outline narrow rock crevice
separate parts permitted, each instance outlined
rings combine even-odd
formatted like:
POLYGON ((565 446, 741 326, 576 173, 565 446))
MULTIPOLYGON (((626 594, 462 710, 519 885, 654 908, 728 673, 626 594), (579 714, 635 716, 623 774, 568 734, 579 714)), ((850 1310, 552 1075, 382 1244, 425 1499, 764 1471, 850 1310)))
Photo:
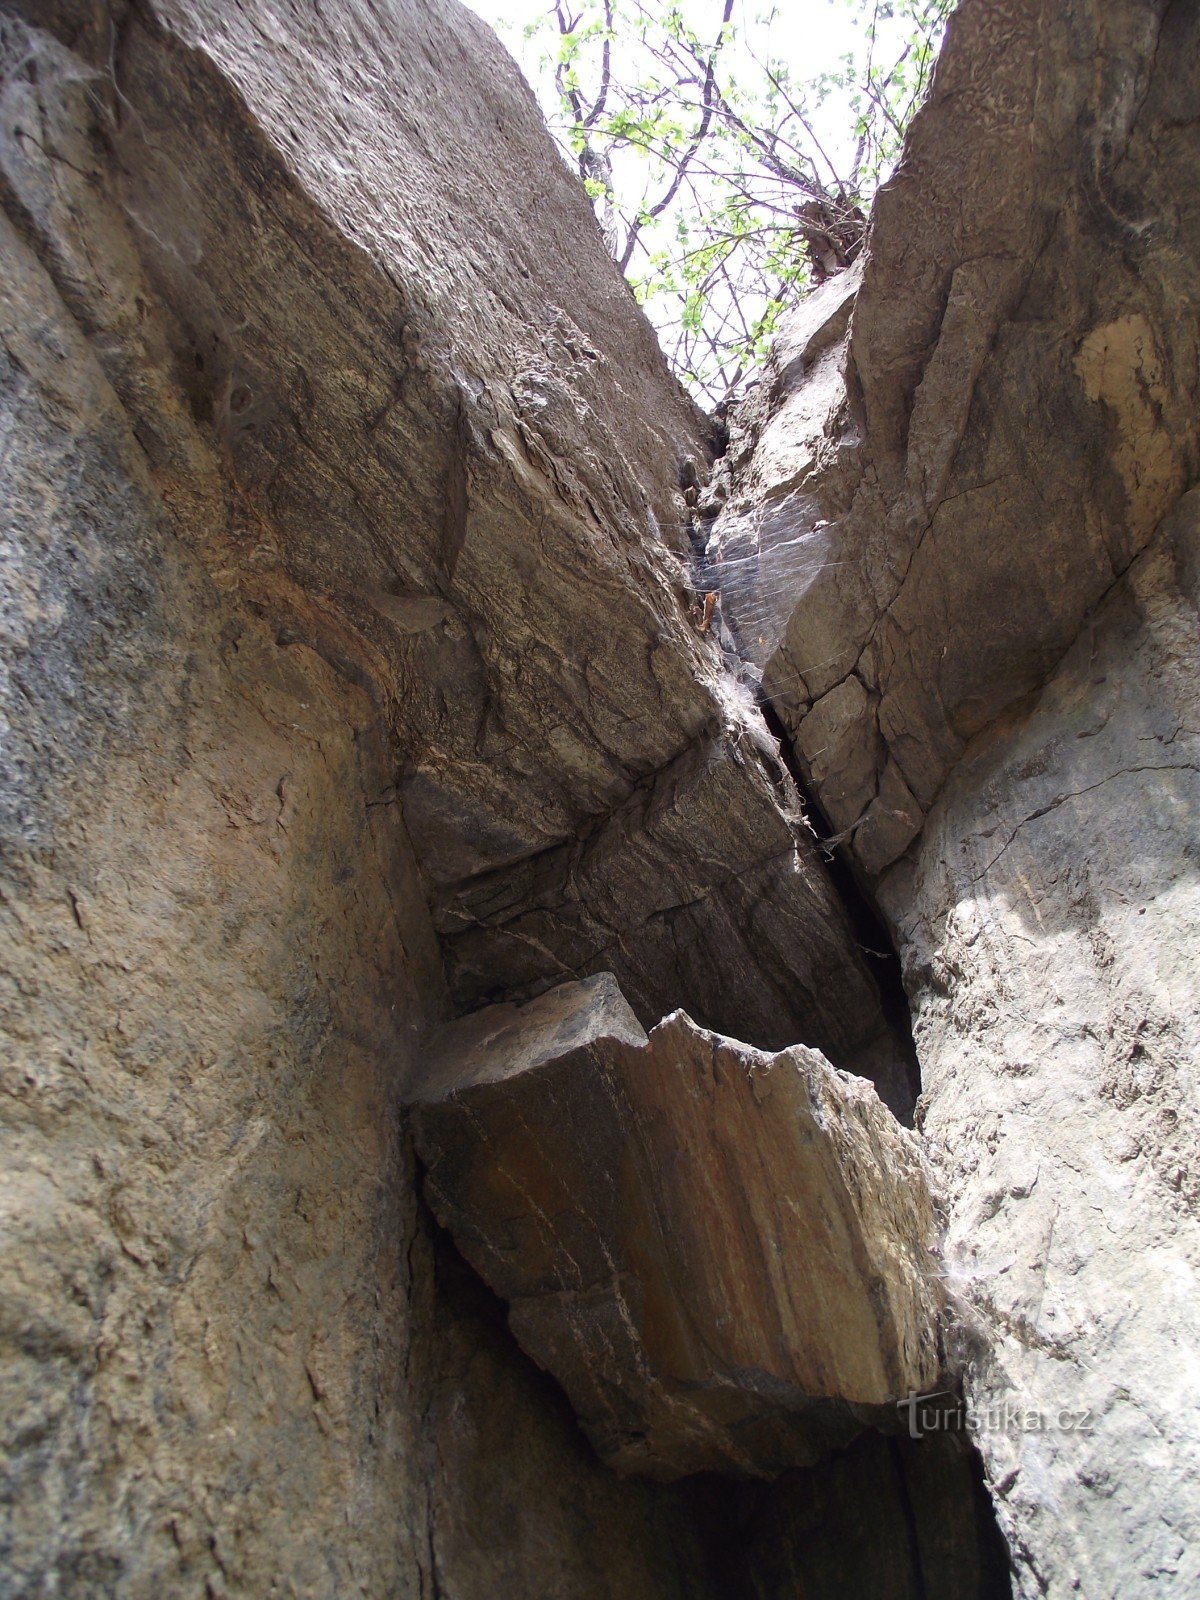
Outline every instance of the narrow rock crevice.
POLYGON ((803 799, 806 814, 820 847, 833 889, 846 914, 879 994, 880 1006, 906 1069, 910 1100, 900 1113, 901 1120, 910 1127, 921 1086, 920 1064, 913 1034, 911 1011, 903 977, 901 961, 892 936, 872 896, 840 842, 811 786, 807 783, 801 763, 797 760, 788 729, 769 699, 760 693, 757 702, 767 727, 778 744, 780 759, 803 799))
MULTIPOLYGON (((915 1440, 898 1431, 865 1430, 850 1444, 830 1451, 814 1466, 790 1469, 768 1480, 719 1472, 698 1472, 669 1483, 608 1473, 608 1505, 637 1525, 650 1525, 659 1544, 658 1600, 845 1600, 887 1595, 902 1600, 1008 1600, 1012 1593, 1007 1556, 976 1452, 959 1431, 935 1431, 915 1440)), ((527 1353, 510 1330, 508 1304, 490 1289, 421 1199, 422 1230, 432 1253, 435 1301, 447 1319, 442 1361, 442 1384, 462 1384, 468 1415, 489 1374, 503 1408, 506 1385, 515 1384, 569 1451, 585 1461, 593 1452, 559 1383, 527 1353)), ((452 1517, 447 1552, 452 1574, 461 1572, 470 1544, 452 1517)), ((426 1445, 435 1461, 446 1440, 444 1413, 425 1418, 426 1445)), ((453 1466, 453 1453, 432 1477, 453 1466)), ((596 1527, 601 1540, 614 1523, 596 1527)))
POLYGON ((81 1597, 272 1592, 622 1600, 995 1600, 1008 1591, 998 1516, 1024 1597, 1197 1591, 1194 1308, 1179 1287, 1200 1257, 1196 1226, 1197 662, 1196 305, 1200 11, 1168 0, 961 0, 901 165, 876 202, 869 256, 796 309, 755 398, 715 427, 681 393, 507 55, 456 0, 337 0, 289 8, 258 0, 0 0, 0 471, 7 595, 0 679, 0 939, 4 1206, 0 1546, 13 1592, 81 1597), (978 1455, 959 1430, 908 1438, 896 1402, 949 1386, 944 1350, 960 1345, 978 1455), (613 985, 626 1036, 583 1037, 563 990, 613 985), (559 1005, 551 1048, 496 1067, 498 1038, 559 1005), (448 1027, 487 1035, 474 1077, 460 1048, 431 1093, 432 1038, 448 1027), (1016 1400, 1036 1419, 1089 1416, 1089 1431, 979 1423, 1016 1400), (1114 128, 1120 167, 1089 179, 1096 129, 1114 128), (1104 207, 1139 223, 1136 252, 1104 207))

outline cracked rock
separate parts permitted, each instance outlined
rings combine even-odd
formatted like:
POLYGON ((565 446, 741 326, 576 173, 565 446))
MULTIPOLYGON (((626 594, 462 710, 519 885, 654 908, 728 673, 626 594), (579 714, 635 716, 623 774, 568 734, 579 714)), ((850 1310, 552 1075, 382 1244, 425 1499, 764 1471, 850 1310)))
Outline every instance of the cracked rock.
POLYGON ((904 1394, 936 1386, 938 1291, 933 1264, 934 1216, 918 1146, 863 1081, 832 1069, 819 1053, 799 1046, 770 1055, 698 1027, 678 1011, 645 1035, 609 973, 562 985, 524 1006, 496 1005, 443 1028, 431 1041, 413 1094, 418 1147, 433 1208, 469 1261, 509 1305, 510 1325, 523 1347, 562 1384, 598 1454, 621 1470, 667 1479, 714 1468, 761 1476, 810 1462, 889 1413, 904 1394))

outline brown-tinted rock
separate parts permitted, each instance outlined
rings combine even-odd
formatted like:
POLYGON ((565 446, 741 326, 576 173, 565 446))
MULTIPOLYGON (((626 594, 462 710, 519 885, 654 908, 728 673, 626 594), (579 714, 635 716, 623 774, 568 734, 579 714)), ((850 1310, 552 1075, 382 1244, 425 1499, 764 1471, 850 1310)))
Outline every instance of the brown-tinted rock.
MULTIPOLYGON (((454 3, 301 7, 283 23, 268 0, 162 0, 145 8, 93 7, 88 29, 64 3, 58 37, 37 32, 37 88, 9 82, 10 116, 42 131, 8 140, 4 176, 22 227, 77 318, 188 538, 222 588, 367 690, 387 720, 397 802, 446 934, 472 930, 454 974, 458 1009, 606 966, 619 970, 646 1024, 677 1006, 771 1048, 797 1038, 878 1079, 898 1106, 915 1098, 848 920, 829 892, 800 801, 755 713, 735 698, 719 648, 688 621, 689 555, 679 463, 707 455, 706 422, 668 375, 651 330, 605 251, 586 196, 565 175, 525 86, 488 29, 454 3), (640 897, 582 912, 587 934, 576 935, 572 851, 598 835, 626 840, 640 897), (717 775, 718 803, 682 805, 668 849, 628 837, 672 809, 698 754, 717 775), (527 896, 530 870, 567 912, 528 936, 511 904, 527 896), (117 43, 112 105, 79 92, 117 43), (504 900, 504 918, 477 919, 478 896, 504 900), (711 982, 714 946, 736 984, 711 982), (801 862, 791 880, 773 870, 784 854, 801 862), (765 928, 769 971, 754 977, 765 928)), ((52 28, 60 7, 34 4, 30 19, 52 28)), ((12 23, 15 60, 33 35, 12 23)))
POLYGON ((547 974, 576 977, 611 968, 643 1024, 653 1023, 685 995, 695 1020, 718 1031, 735 1027, 761 1047, 779 1050, 800 1037, 847 1071, 869 1078, 898 1117, 910 1121, 915 1089, 908 1060, 882 1013, 878 992, 806 823, 793 785, 748 700, 731 695, 730 721, 719 737, 703 740, 641 785, 624 805, 576 839, 507 870, 475 878, 440 899, 434 924, 443 935, 451 994, 464 1009, 499 993, 521 996, 541 988, 547 974))
POLYGON ((1200 437, 1192 390, 1198 350, 1189 307, 1200 283, 1195 234, 1196 135, 1182 111, 1195 87, 1184 70, 1195 43, 1181 9, 1163 4, 966 0, 951 20, 931 99, 914 122, 899 171, 877 198, 867 258, 808 300, 781 338, 768 382, 735 429, 734 460, 744 455, 712 551, 730 562, 722 605, 794 735, 812 790, 838 831, 862 824, 852 843, 872 873, 903 853, 965 744, 1019 697, 1036 689, 1198 469, 1200 437))
POLYGON ((918 1148, 865 1082, 834 1071, 818 1053, 799 1047, 771 1056, 700 1029, 679 1012, 644 1036, 609 974, 555 989, 522 1007, 497 1006, 446 1027, 432 1039, 415 1093, 417 1142, 432 1206, 469 1260, 510 1307, 510 1324, 523 1347, 561 1382, 600 1455, 621 1469, 668 1477, 714 1468, 768 1474, 810 1459, 857 1432, 874 1410, 934 1384, 938 1373, 933 1215, 918 1148))
MULTIPOLYGON (((1193 1362, 1196 1238, 1196 524, 1199 174, 1195 8, 1162 0, 964 0, 904 164, 877 207, 869 257, 803 308, 731 449, 728 474, 701 489, 707 428, 678 391, 508 58, 452 1, 8 0, 0 18, 0 177, 4 566, 0 879, 5 1228, 0 1246, 0 1551, 14 1594, 113 1595, 528 1593, 581 1600, 727 1593, 701 1573, 678 1492, 608 1474, 494 1318, 486 1326, 437 1275, 400 1108, 422 1035, 457 1011, 611 967, 643 1024, 674 1008, 765 1048, 801 1040, 870 1075, 902 1111, 898 1048, 776 751, 719 652, 731 632, 759 666, 814 794, 898 933, 925 1067, 924 1136, 948 1211, 948 1262, 976 1406, 1011 1397, 1056 1425, 978 1434, 1025 1596, 1188 1593, 1200 1586, 1193 1362), (734 574, 708 635, 691 625, 684 481, 734 574)), ((674 1023, 648 1046, 626 1038, 580 1049, 582 1140, 547 1141, 595 1215, 622 1215, 607 1155, 626 1150, 653 1284, 674 1286, 625 1347, 659 1351, 700 1383, 678 1403, 705 1459, 787 1460, 858 1425, 862 1410, 814 1408, 810 1388, 889 1394, 904 1306, 817 1299, 862 1336, 844 1348, 795 1343, 803 1300, 770 1251, 757 1163, 845 1202, 830 1221, 880 1242, 903 1209, 880 1169, 913 1153, 871 1100, 801 1052, 770 1060, 674 1023), (612 1059, 657 1059, 662 1047, 689 1096, 630 1079, 639 1128, 686 1127, 706 1180, 696 1196, 678 1151, 604 1132, 612 1059), (832 1127, 878 1194, 839 1192, 820 1142, 780 1155, 839 1082, 832 1127), (694 1331, 744 1304, 709 1359, 694 1331), (795 1112, 768 1136, 750 1086, 795 1112), (742 1336, 773 1345, 753 1371, 742 1336)), ((869 1445, 802 1489, 777 1585, 863 1586, 880 1564, 837 1560, 822 1519, 862 1529, 857 1493, 880 1496, 879 1548, 900 1548, 912 1484, 869 1445)), ((545 1296, 524 1337, 563 1365, 619 1451, 662 1397, 595 1396, 564 1310, 545 1296)), ((639 1258, 577 1314, 586 1332, 627 1295, 639 1258)), ((773 1522, 738 1578, 771 1592, 773 1522)), ((469 1095, 500 1096, 559 1069, 551 1059, 469 1095)))
MULTIPOLYGON (((434 1293, 400 1102, 416 1038, 452 1013, 428 899, 574 839, 724 724, 721 658, 688 622, 676 490, 679 459, 704 453, 703 422, 676 386, 510 61, 484 27, 454 4, 27 1, 0 12, 0 409, 4 587, 0 673, 0 950, 4 1227, 0 1247, 0 1587, 19 1595, 388 1594, 521 1592, 570 1597, 673 1593, 647 1488, 626 1494, 540 1401, 514 1345, 470 1368, 470 1340, 434 1293), (605 1536, 628 1554, 610 1583, 598 1555, 605 1536), (501 1367, 504 1399, 492 1415, 477 1394, 501 1367), (517 1477, 524 1514, 485 1484, 517 1477)), ((787 1029, 806 1034, 804 986, 834 1015, 842 954, 863 1042, 881 1031, 852 938, 818 893, 795 895, 787 1029)), ((745 800, 757 836, 781 847, 793 823, 761 818, 777 766, 765 745, 726 757, 730 830, 745 800)), ((746 953, 759 934, 721 877, 677 837, 670 869, 746 953)), ((562 975, 550 948, 537 982, 562 975)))

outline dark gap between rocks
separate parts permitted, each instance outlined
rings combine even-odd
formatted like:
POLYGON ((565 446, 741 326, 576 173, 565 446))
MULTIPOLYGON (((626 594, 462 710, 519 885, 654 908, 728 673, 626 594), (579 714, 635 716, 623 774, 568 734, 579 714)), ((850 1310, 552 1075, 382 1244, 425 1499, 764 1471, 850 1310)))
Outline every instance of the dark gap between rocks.
POLYGON ((912 1127, 916 1101, 921 1089, 920 1065, 912 1030, 911 1013, 903 982, 901 962, 890 932, 835 841, 833 828, 808 784, 796 759, 786 726, 767 698, 756 691, 756 700, 767 727, 778 744, 780 758, 803 799, 805 810, 821 848, 835 893, 846 911, 855 939, 864 955, 879 992, 883 1013, 895 1040, 906 1069, 910 1098, 900 1121, 912 1127))
MULTIPOLYGON (((899 956, 885 923, 835 839, 835 832, 797 762, 788 729, 741 654, 736 629, 727 630, 727 650, 738 664, 732 675, 748 687, 778 747, 780 759, 803 799, 805 810, 824 857, 832 886, 848 917, 852 931, 876 984, 884 1017, 898 1048, 907 1076, 908 1100, 899 1118, 905 1126, 913 1126, 916 1102, 921 1090, 920 1066, 912 1030, 911 1015, 899 956)), ((709 563, 707 527, 702 527, 702 518, 694 513, 688 517, 687 529, 691 555, 691 584, 697 596, 720 587, 720 573, 709 563)), ((710 475, 727 454, 730 441, 729 428, 720 407, 712 419, 710 475)), ((680 483, 686 488, 690 476, 681 468, 680 483)))
MULTIPOLYGON (((483 1431, 498 1425, 515 1450, 536 1450, 543 1431, 574 1464, 580 1515, 613 1522, 612 1537, 620 1537, 620 1519, 632 1515, 661 1541, 662 1600, 1012 1600, 1008 1554, 985 1486, 979 1454, 965 1433, 949 1426, 912 1440, 899 1417, 895 1434, 868 1427, 852 1443, 810 1467, 792 1469, 769 1481, 706 1472, 671 1483, 615 1476, 595 1457, 558 1382, 527 1355, 508 1328, 508 1306, 485 1284, 429 1210, 423 1192, 424 1168, 417 1158, 417 1194, 437 1305, 437 1391, 446 1405, 456 1392, 483 1431), (540 1426, 527 1435, 517 1422, 522 1407, 536 1412, 540 1426), (489 1394, 510 1417, 484 1420, 489 1394)), ((500 1473, 495 1493, 503 1499, 506 1477, 500 1473)))
MULTIPOLYGON (((980 1453, 964 1432, 947 1432, 917 1441, 872 1433, 855 1442, 840 1459, 864 1458, 870 1448, 889 1451, 893 1468, 898 1529, 875 1536, 871 1508, 874 1497, 869 1470, 855 1492, 862 1497, 861 1547, 852 1551, 853 1569, 845 1571, 843 1587, 809 1588, 809 1579, 794 1571, 795 1588, 782 1577, 774 1587, 759 1584, 743 1591, 749 1600, 785 1600, 806 1595, 902 1596, 912 1600, 1008 1600, 1012 1592, 1008 1553, 986 1485, 980 1453), (901 1547, 908 1549, 911 1586, 884 1582, 875 1561, 897 1561, 901 1547), (922 1479, 935 1456, 940 1486, 922 1479), (958 1482, 950 1493, 948 1474, 957 1474, 958 1482), (890 1540, 898 1547, 887 1555, 890 1540)), ((830 879, 878 987, 883 1011, 907 1069, 912 1102, 901 1121, 910 1126, 921 1086, 920 1067, 899 955, 885 923, 834 838, 834 829, 805 779, 784 722, 767 698, 755 693, 764 721, 779 747, 780 758, 796 786, 827 863, 830 879)), ((820 1564, 834 1572, 841 1564, 836 1549, 847 1532, 833 1519, 832 1528, 822 1520, 812 1528, 820 1564)), ((772 1522, 804 1514, 785 1503, 784 1482, 806 1474, 785 1474, 764 1498, 765 1516, 772 1522)), ((825 1463, 808 1470, 811 1475, 825 1472, 825 1463)))

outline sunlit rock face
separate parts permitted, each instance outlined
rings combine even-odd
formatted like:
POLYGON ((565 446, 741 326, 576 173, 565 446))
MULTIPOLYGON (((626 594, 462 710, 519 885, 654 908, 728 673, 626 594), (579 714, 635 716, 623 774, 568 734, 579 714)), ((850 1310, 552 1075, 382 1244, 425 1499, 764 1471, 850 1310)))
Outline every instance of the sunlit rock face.
POLYGON ((935 1387, 938 1373, 935 1223, 917 1140, 898 1125, 867 1082, 835 1072, 817 1052, 797 1047, 772 1056, 699 1028, 678 1012, 645 1035, 609 975, 558 988, 522 1007, 495 1006, 448 1026, 432 1039, 416 1093, 417 1145, 433 1210, 489 1285, 510 1305, 509 1321, 521 1345, 562 1384, 600 1455, 619 1469, 666 1477, 717 1469, 769 1475, 813 1460, 853 1437, 879 1411, 894 1425, 901 1397, 935 1387))
POLYGON ((729 564, 722 614, 758 664, 800 770, 853 868, 884 910, 904 962, 924 1086, 918 1117, 948 1215, 947 1265, 982 1449, 1022 1595, 1190 1593, 1200 1587, 1200 1507, 1194 1315, 1199 1257, 1196 949, 1200 937, 1197 649, 1198 297, 1200 290, 1199 18, 1194 8, 1163 3, 965 1, 951 23, 930 102, 914 123, 900 169, 878 199, 862 274, 833 281, 799 311, 756 398, 735 422, 726 482, 708 496, 712 559, 729 564), (1008 1405, 1032 1425, 993 1427, 1008 1405))

